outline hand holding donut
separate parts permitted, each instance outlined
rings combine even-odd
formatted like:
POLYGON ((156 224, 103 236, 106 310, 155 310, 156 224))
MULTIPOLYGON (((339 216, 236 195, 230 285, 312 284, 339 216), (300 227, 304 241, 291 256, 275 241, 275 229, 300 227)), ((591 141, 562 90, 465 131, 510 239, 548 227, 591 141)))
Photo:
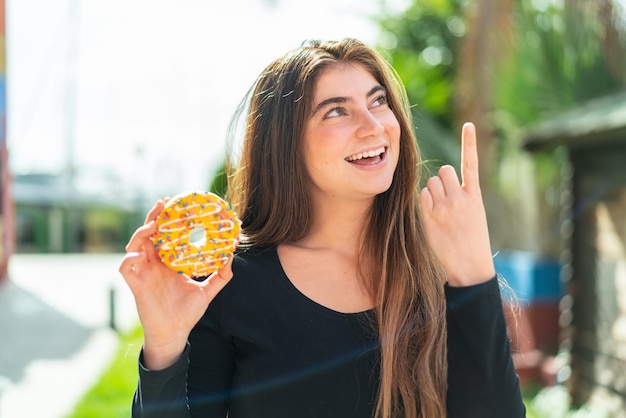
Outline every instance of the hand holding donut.
POLYGON ((165 207, 165 201, 158 201, 148 214, 144 224, 136 230, 126 247, 126 254, 119 269, 133 294, 144 333, 143 359, 145 367, 155 370, 163 369, 173 363, 183 351, 190 331, 202 316, 213 299, 232 277, 232 255, 228 256, 225 264, 220 269, 213 271, 206 280, 199 282, 183 275, 163 263, 153 242, 157 229, 157 220, 165 207))
POLYGON ((467 286, 484 282, 496 276, 492 257, 485 210, 482 199, 479 181, 478 159, 475 128, 473 124, 467 123, 463 125, 462 138, 461 172, 462 182, 461 184, 453 167, 448 165, 441 167, 437 175, 429 179, 425 188, 420 192, 420 197, 426 232, 431 246, 447 273, 449 286, 467 286))

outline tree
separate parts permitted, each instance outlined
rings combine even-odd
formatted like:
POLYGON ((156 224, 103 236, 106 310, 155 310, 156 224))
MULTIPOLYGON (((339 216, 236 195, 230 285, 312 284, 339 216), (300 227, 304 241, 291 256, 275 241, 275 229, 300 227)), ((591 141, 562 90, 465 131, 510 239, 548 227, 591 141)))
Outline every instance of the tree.
POLYGON ((547 116, 586 100, 624 88, 626 81, 626 52, 623 13, 616 0, 479 0, 471 1, 449 0, 414 0, 404 13, 381 17, 382 34, 380 45, 405 82, 411 100, 420 112, 429 113, 456 137, 461 123, 471 119, 478 127, 481 165, 481 185, 485 199, 495 247, 524 249, 553 254, 558 243, 544 236, 558 221, 559 168, 565 157, 558 153, 532 158, 524 152, 518 138, 520 131, 547 116))
POLYGON ((413 105, 413 113, 417 137, 423 159, 427 161, 426 171, 432 173, 445 162, 459 168, 460 158, 460 143, 451 128, 454 124, 453 102, 454 92, 453 82, 457 67, 454 61, 460 40, 465 33, 461 0, 444 0, 446 1, 413 2, 405 12, 398 16, 392 14, 384 16, 380 19, 382 34, 378 48, 386 57, 396 70, 405 84, 410 101, 413 105))
POLYGON ((623 23, 620 29, 618 4, 608 0, 567 0, 563 4, 553 1, 522 0, 516 3, 516 15, 512 54, 502 65, 494 80, 494 105, 491 120, 499 135, 495 176, 496 186, 508 212, 513 209, 533 227, 532 234, 527 235, 526 247, 544 253, 556 253, 560 244, 556 230, 559 223, 559 198, 565 187, 560 181, 560 171, 567 157, 563 152, 544 153, 531 157, 524 152, 518 138, 520 131, 544 118, 594 98, 612 93, 626 86, 626 48, 623 23), (531 185, 535 192, 522 195, 514 192, 531 185))

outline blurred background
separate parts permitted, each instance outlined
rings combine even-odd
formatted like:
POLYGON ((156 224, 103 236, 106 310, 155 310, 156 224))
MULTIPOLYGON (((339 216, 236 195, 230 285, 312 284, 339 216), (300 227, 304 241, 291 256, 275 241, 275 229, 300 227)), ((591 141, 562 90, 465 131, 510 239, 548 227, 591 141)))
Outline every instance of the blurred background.
MULTIPOLYGON (((336 38, 352 35, 374 43, 378 27, 370 17, 382 7, 377 2, 361 5, 355 0, 344 2, 323 1, 319 3, 239 0, 219 4, 201 0, 167 1, 135 0, 131 1, 23 0, 7 2, 7 140, 17 199, 22 203, 46 191, 46 197, 58 203, 71 201, 73 205, 101 206, 68 217, 70 224, 61 226, 62 213, 43 215, 34 207, 20 213, 17 219, 17 241, 21 251, 82 251, 100 250, 112 240, 118 246, 126 238, 127 230, 117 230, 124 222, 121 211, 137 210, 141 213, 158 198, 192 189, 206 189, 224 156, 225 133, 230 117, 259 72, 273 59, 309 38, 336 38), (39 223, 60 223, 46 234, 39 223)), ((137 224, 133 218, 127 229, 137 224)))
POLYGON ((482 189, 488 213, 496 266, 515 294, 505 297, 511 339, 530 417, 626 417, 626 391, 626 0, 348 0, 340 1, 233 0, 225 3, 200 0, 0 0, 0 416, 126 416, 136 377, 134 356, 141 340, 131 298, 116 270, 125 244, 155 199, 194 189, 221 192, 226 132, 231 115, 259 72, 272 60, 307 39, 358 38, 379 50, 393 64, 408 89, 426 175, 444 164, 460 164, 460 125, 469 119, 478 126, 482 189), (47 389, 47 402, 32 406, 25 400, 64 373, 63 388, 47 389))

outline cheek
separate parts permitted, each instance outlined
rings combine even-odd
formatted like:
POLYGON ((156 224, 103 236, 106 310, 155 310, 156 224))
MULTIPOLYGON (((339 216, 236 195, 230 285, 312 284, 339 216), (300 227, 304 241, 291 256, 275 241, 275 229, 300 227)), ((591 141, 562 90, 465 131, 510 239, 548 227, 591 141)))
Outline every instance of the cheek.
POLYGON ((394 117, 389 119, 389 123, 385 125, 385 127, 390 143, 391 148, 397 151, 396 154, 399 152, 400 146, 400 140, 401 130, 399 122, 394 117))
POLYGON ((389 124, 387 129, 390 135, 397 144, 399 141, 401 130, 400 125, 396 117, 392 113, 392 117, 390 119, 389 124))
POLYGON ((318 148, 313 152, 310 151, 306 164, 307 169, 311 175, 316 176, 324 175, 326 173, 331 169, 331 163, 332 159, 326 150, 322 148, 318 148))
POLYGON ((310 174, 311 168, 311 160, 314 155, 314 149, 313 144, 315 139, 311 137, 311 133, 304 129, 303 136, 301 140, 301 158, 304 165, 306 171, 310 174))
POLYGON ((324 172, 328 161, 322 142, 319 138, 310 138, 310 140, 305 140, 302 154, 305 170, 310 180, 314 180, 320 176, 320 172, 324 172))
POLYGON ((342 136, 333 130, 320 130, 315 132, 315 135, 311 135, 304 141, 304 153, 305 163, 309 170, 324 169, 332 165, 342 153, 342 136))
POLYGON ((387 127, 387 131, 390 141, 390 147, 396 151, 392 153, 394 162, 393 161, 394 172, 397 167, 397 164, 399 160, 400 148, 400 141, 401 131, 400 124, 394 116, 390 123, 387 127))

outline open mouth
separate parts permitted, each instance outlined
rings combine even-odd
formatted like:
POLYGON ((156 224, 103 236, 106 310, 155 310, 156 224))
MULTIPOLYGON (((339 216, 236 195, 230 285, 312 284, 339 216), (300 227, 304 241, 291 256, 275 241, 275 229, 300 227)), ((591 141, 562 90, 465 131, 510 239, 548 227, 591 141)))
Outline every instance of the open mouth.
POLYGON ((359 165, 363 165, 374 164, 383 160, 386 153, 386 147, 382 146, 379 148, 361 153, 354 154, 345 158, 346 161, 355 164, 359 165))

